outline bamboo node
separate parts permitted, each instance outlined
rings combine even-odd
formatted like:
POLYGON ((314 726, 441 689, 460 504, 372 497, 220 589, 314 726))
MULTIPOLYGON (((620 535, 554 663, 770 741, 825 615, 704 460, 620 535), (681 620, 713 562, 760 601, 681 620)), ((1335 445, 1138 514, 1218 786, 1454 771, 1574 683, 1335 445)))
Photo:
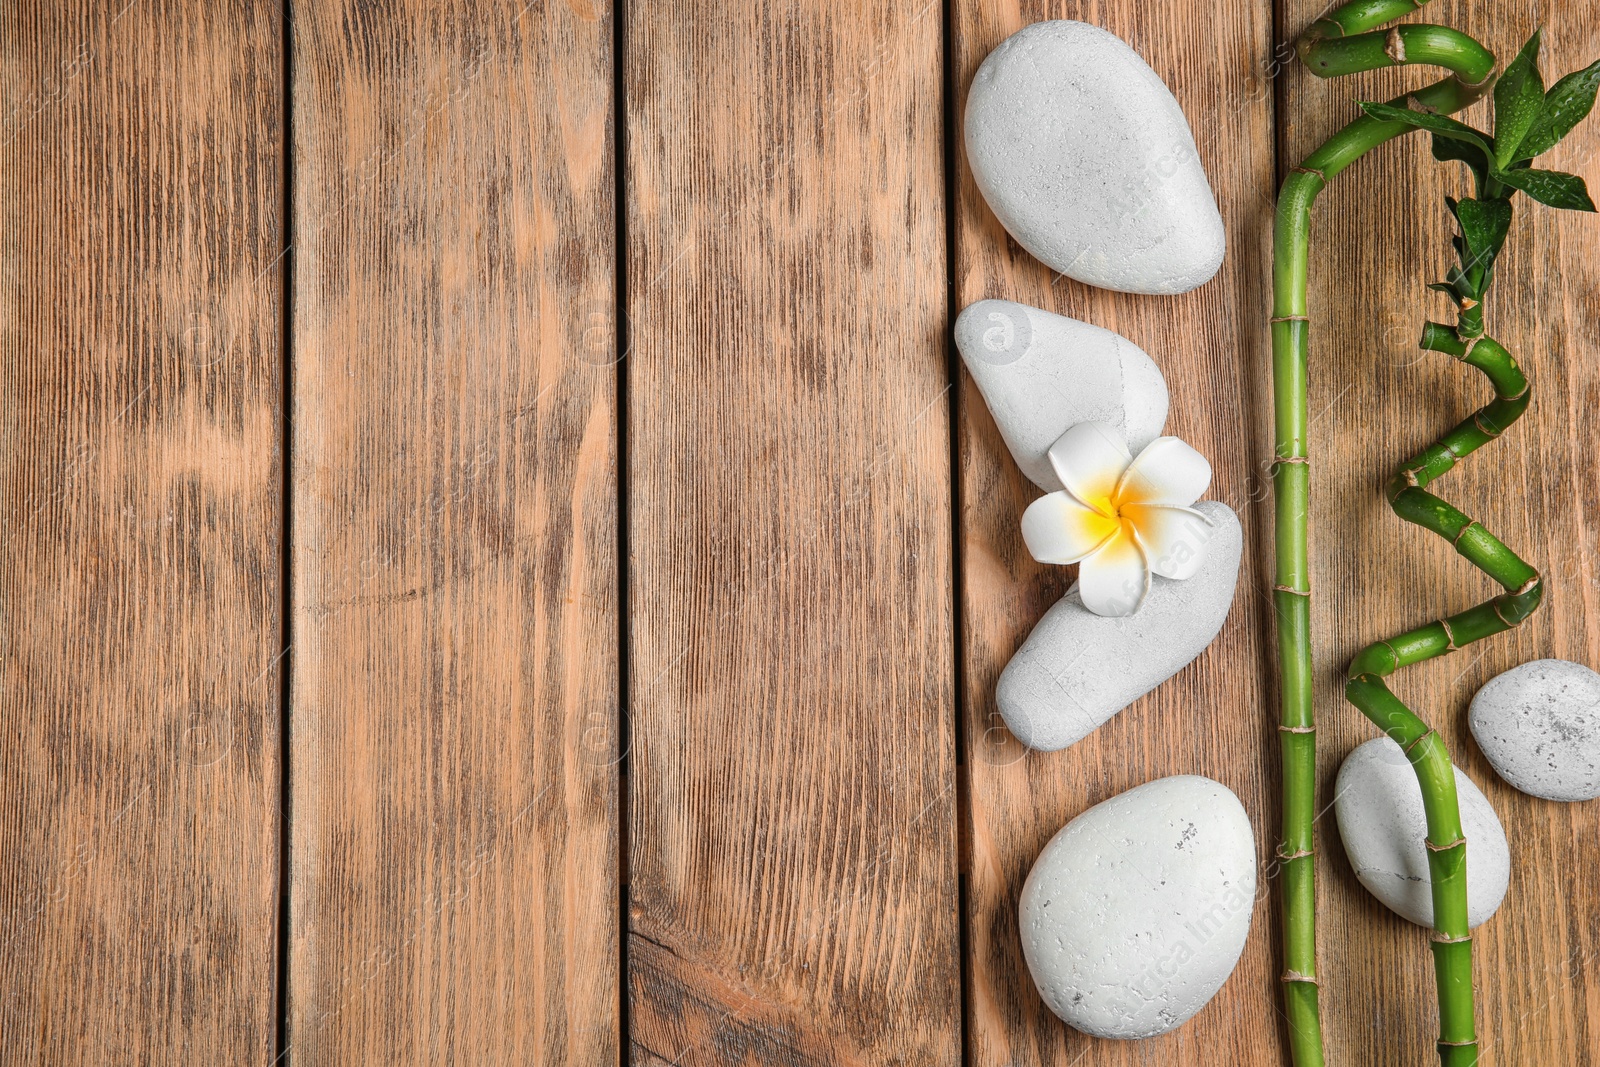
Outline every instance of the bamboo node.
POLYGON ((1506 401, 1516 401, 1528 395, 1531 389, 1531 384, 1525 382, 1523 388, 1514 395, 1499 398, 1506 401))
POLYGON ((1313 856, 1313 851, 1304 849, 1291 852, 1285 852, 1281 844, 1275 853, 1277 859, 1287 862, 1299 859, 1313 856))
MULTIPOLYGON (((1431 736, 1437 736, 1434 730, 1430 728, 1425 733, 1403 747, 1405 752, 1409 757, 1411 750, 1431 736)), ((1433 846, 1429 844, 1430 850, 1433 846)))
POLYGON ((1274 464, 1305 465, 1309 465, 1309 458, 1304 456, 1291 456, 1289 457, 1274 457, 1274 464))
POLYGON ((1476 520, 1470 520, 1455 536, 1451 541, 1452 547, 1458 547, 1460 541, 1474 525, 1482 529, 1481 524, 1476 520))
POLYGON ((1451 652, 1459 650, 1460 646, 1457 643, 1452 627, 1447 619, 1440 619, 1439 623, 1446 634, 1447 638, 1447 650, 1451 652))
POLYGON ((1311 593, 1309 590, 1301 590, 1285 585, 1273 585, 1275 591, 1287 593, 1299 596, 1310 597, 1311 593))
POLYGON ((1295 734, 1314 734, 1317 729, 1313 726, 1292 726, 1283 724, 1279 724, 1277 728, 1279 732, 1295 734))
POLYGON ((1327 180, 1325 173, 1321 170, 1317 168, 1306 167, 1302 165, 1291 168, 1293 172, 1303 173, 1315 176, 1326 184, 1327 180))
POLYGON ((1479 1043, 1476 1039, 1468 1041, 1462 1041, 1456 1042, 1440 1040, 1435 1043, 1439 1046, 1448 1047, 1476 1047, 1479 1043))
POLYGON ((1445 935, 1436 930, 1430 932, 1430 938, 1433 942, 1443 944, 1470 943, 1473 939, 1473 935, 1469 933, 1461 936, 1453 936, 1445 935))
POLYGON ((1541 584, 1542 576, 1536 572, 1533 576, 1521 586, 1513 592, 1515 596, 1524 596, 1531 592, 1541 584))
POLYGON ((1491 601, 1492 609, 1499 621, 1509 628, 1514 627, 1522 620, 1518 619, 1508 619, 1501 610, 1504 597, 1496 597, 1491 601))
POLYGON ((1280 981, 1288 983, 1307 983, 1314 986, 1318 985, 1318 981, 1314 975, 1308 975, 1292 970, 1287 970, 1280 977, 1280 981))
POLYGON ((1451 842, 1441 845, 1437 845, 1425 838, 1425 845, 1428 851, 1433 852, 1442 852, 1449 851, 1459 846, 1463 846, 1467 843, 1465 837, 1458 837, 1451 842))
POLYGON ((1480 410, 1473 415, 1473 421, 1478 430, 1492 439, 1500 436, 1503 430, 1499 429, 1495 429, 1485 425, 1483 421, 1484 410, 1480 410))
POLYGON ((1397 64, 1403 64, 1407 61, 1405 44, 1398 27, 1394 27, 1389 32, 1386 38, 1384 52, 1397 64))
POLYGON ((1305 322, 1310 322, 1309 317, 1305 315, 1287 315, 1273 317, 1268 321, 1273 324, 1284 322, 1292 322, 1296 321, 1305 322))

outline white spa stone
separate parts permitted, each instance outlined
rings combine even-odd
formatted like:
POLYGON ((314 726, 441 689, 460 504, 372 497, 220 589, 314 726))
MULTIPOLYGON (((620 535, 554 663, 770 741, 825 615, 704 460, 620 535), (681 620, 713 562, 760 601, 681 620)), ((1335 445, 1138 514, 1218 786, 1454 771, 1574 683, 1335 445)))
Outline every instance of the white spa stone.
MULTIPOLYGON (((1388 908, 1414 923, 1431 927, 1433 913, 1425 837, 1427 832, 1422 793, 1415 772, 1398 743, 1386 736, 1365 742, 1346 757, 1337 777, 1335 791, 1336 818, 1344 848, 1360 882, 1388 908)), ((1468 921, 1473 928, 1488 920, 1498 908, 1508 888, 1510 871, 1509 847, 1500 820, 1479 788, 1456 766, 1455 773, 1462 828, 1467 841, 1468 921)))
POLYGON ((1184 114, 1163 81, 1122 39, 1084 22, 1035 22, 1005 39, 981 64, 966 97, 966 156, 984 198, 1019 246, 1069 278, 1125 293, 1182 293, 1210 280, 1222 262, 1227 237, 1184 114))
POLYGON ((966 103, 964 143, 974 178, 997 219, 1030 254, 1067 276, 1103 288, 1146 294, 1176 294, 1199 286, 1216 274, 1225 253, 1225 230, 1184 114, 1161 78, 1123 40, 1097 27, 1074 21, 1045 21, 1022 28, 991 52, 974 76, 966 103))
POLYGON ((1168 391, 1159 368, 1141 348, 1112 331, 1012 301, 985 300, 969 305, 957 319, 954 331, 957 346, 1020 470, 1039 487, 1053 491, 1061 488, 1046 453, 1069 427, 1084 422, 1106 423, 1122 433, 1135 454, 1161 433, 1168 411, 1168 391))
POLYGON ((1202 776, 1174 776, 1146 783, 1103 802, 1075 818, 1046 845, 1027 878, 1020 897, 1019 926, 1025 959, 1042 999, 1055 1014, 1082 1033, 1111 1038, 1144 1038, 1174 1029, 1199 1011, 1220 989, 1236 965, 1246 941, 1256 889, 1256 861, 1252 828, 1243 806, 1229 788, 1202 776))
POLYGON ((1083 606, 1075 587, 1043 616, 1001 674, 996 692, 998 709, 1014 737, 1031 748, 1048 751, 1071 746, 1195 659, 1219 633, 1234 598, 1242 549, 1242 533, 1237 517, 1225 504, 1203 500, 1194 506, 1212 525, 1197 524, 1195 534, 1207 556, 1195 576, 1179 581, 1155 575, 1142 608, 1126 617, 1099 617, 1083 606))
POLYGON ((1555 801, 1582 801, 1600 797, 1600 674, 1581 664, 1557 659, 1543 659, 1520 665, 1494 677, 1479 690, 1471 704, 1469 718, 1472 735, 1492 766, 1505 781, 1526 794, 1555 801))

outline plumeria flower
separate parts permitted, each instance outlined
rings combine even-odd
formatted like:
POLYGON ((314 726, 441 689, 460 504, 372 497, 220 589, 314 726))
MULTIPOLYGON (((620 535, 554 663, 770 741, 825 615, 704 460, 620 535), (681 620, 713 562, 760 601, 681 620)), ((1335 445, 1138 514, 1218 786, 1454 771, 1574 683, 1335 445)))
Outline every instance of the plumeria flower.
POLYGON ((1123 436, 1110 425, 1090 422, 1073 426, 1049 448, 1048 457, 1065 490, 1040 498, 1028 507, 1021 520, 1022 534, 1030 552, 1040 563, 1080 564, 1079 591, 1084 607, 1101 616, 1126 616, 1139 609, 1148 591, 1152 572, 1173 579, 1187 579, 1199 571, 1211 523, 1204 514, 1191 507, 1208 488, 1212 474, 1209 462, 1196 450, 1176 437, 1157 437, 1134 458, 1123 436))

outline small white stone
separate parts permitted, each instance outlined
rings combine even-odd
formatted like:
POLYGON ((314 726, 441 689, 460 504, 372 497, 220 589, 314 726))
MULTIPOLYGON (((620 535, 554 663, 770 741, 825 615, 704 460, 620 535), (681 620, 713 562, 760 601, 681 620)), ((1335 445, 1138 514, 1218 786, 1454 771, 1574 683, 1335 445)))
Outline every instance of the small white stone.
POLYGON ((1583 665, 1559 659, 1543 659, 1520 665, 1496 676, 1481 688, 1470 705, 1470 727, 1476 742, 1498 774, 1513 787, 1532 796, 1559 801, 1580 801, 1600 798, 1600 674, 1583 665))
POLYGON ((1246 941, 1256 889, 1256 858, 1251 824, 1238 798, 1222 784, 1201 776, 1174 776, 1146 783, 1103 802, 1075 818, 1046 845, 1027 878, 1020 897, 1019 924, 1025 959, 1042 999, 1056 1015, 1081 1032, 1107 1038, 1143 1038, 1172 1030, 1197 1013, 1218 991, 1235 968, 1246 941))
POLYGON ((1198 657, 1220 631, 1234 597, 1242 549, 1242 533, 1236 514, 1221 502, 1201 501, 1195 506, 1212 524, 1196 524, 1197 545, 1202 543, 1206 558, 1197 574, 1182 581, 1153 576, 1145 604, 1134 614, 1118 618, 1097 616, 1084 607, 1074 588, 1044 615, 1001 674, 996 691, 996 705, 1012 734, 1030 748, 1049 751, 1071 746, 1198 657))
MULTIPOLYGON (((1337 777, 1335 791, 1336 818, 1344 848, 1360 882, 1387 907, 1413 923, 1431 927, 1433 914, 1430 877, 1425 841, 1427 830, 1422 793, 1415 772, 1400 746, 1386 735, 1361 744, 1345 759, 1337 777)), ((1456 766, 1455 775, 1462 828, 1467 841, 1468 925, 1475 927, 1488 920, 1498 908, 1508 888, 1510 871, 1509 847, 1500 820, 1479 788, 1456 766)))
POLYGON ((1068 428, 1083 422, 1104 422, 1122 433, 1135 454, 1161 433, 1168 411, 1168 391, 1159 368, 1141 348, 1112 331, 1012 301, 984 300, 968 306, 957 319, 954 331, 957 346, 1020 470, 1038 486, 1051 491, 1062 488, 1048 460, 1048 450, 1068 428))
POLYGON ((1137 293, 1168 294, 1191 290, 1214 276, 1225 253, 1225 230, 1183 112, 1162 79, 1121 39, 1097 27, 1074 21, 1046 21, 1027 26, 1000 44, 985 60, 973 78, 965 111, 965 144, 974 179, 997 218, 1020 244, 1042 262, 1071 277, 1098 287, 1137 293))

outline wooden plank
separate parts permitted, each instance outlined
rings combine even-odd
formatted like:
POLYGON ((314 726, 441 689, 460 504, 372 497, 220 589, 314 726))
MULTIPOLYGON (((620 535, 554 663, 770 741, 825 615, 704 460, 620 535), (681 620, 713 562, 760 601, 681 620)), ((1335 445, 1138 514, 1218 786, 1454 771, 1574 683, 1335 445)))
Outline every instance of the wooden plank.
POLYGON ((1211 458, 1216 474, 1209 496, 1232 505, 1245 527, 1246 553, 1234 607, 1221 636, 1194 664, 1078 744, 1059 753, 1029 753, 1006 731, 993 701, 998 674, 1045 610, 1064 594, 1074 571, 1034 564, 1020 539, 1019 517, 1039 492, 1016 469, 974 384, 963 374, 960 409, 967 753, 971 827, 967 932, 971 952, 968 1029, 973 1065, 1050 1064, 1067 1065, 1270 1063, 1278 1059, 1275 924, 1268 897, 1276 805, 1276 745, 1267 675, 1270 635, 1261 550, 1272 519, 1262 460, 1270 456, 1270 426, 1256 415, 1266 395, 1269 243, 1273 178, 1271 6, 1265 2, 1202 8, 1194 4, 955 1, 952 8, 957 122, 973 73, 992 48, 1026 24, 1057 17, 1092 22, 1126 39, 1167 82, 1190 119, 1229 234, 1228 256, 1217 278, 1193 293, 1175 297, 1140 297, 1097 290, 1059 277, 1012 242, 984 202, 962 158, 956 254, 959 304, 990 297, 1018 300, 1118 331, 1145 349, 1161 367, 1172 393, 1168 428, 1211 458), (1094 1041, 1058 1022, 1036 994, 1021 954, 1016 913, 1022 882, 1044 844, 1068 820, 1094 804, 1145 781, 1182 772, 1208 775, 1238 793, 1255 826, 1262 877, 1248 944, 1238 969, 1211 1005, 1174 1034, 1141 1042, 1094 1041))
POLYGON ((272 1058, 279 860, 281 363, 282 113, 280 18, 270 7, 227 4, 25 4, 0 11, 0 251, 5 293, 0 309, 0 763, 0 1058, 19 1064, 266 1063, 272 1058))
MULTIPOLYGON (((1600 1062, 1600 1033, 1589 1018, 1600 1003, 1600 862, 1591 846, 1600 816, 1594 804, 1560 805, 1524 797, 1499 780, 1470 739, 1465 711, 1472 694, 1492 675, 1533 658, 1552 655, 1600 666, 1595 517, 1600 501, 1590 421, 1600 377, 1589 355, 1600 341, 1591 295, 1600 281, 1600 225, 1594 217, 1555 212, 1518 197, 1513 231, 1487 306, 1487 329, 1517 355, 1533 382, 1535 403, 1514 429, 1437 484, 1436 491, 1474 516, 1548 575, 1546 604, 1518 631, 1397 675, 1395 690, 1441 731, 1457 760, 1495 805, 1513 846, 1512 886, 1497 916, 1478 933, 1479 1026, 1488 1065, 1600 1062)), ((1324 796, 1344 755, 1376 732, 1338 693, 1335 673, 1362 644, 1485 600, 1496 588, 1438 538, 1398 520, 1376 491, 1397 463, 1484 402, 1489 392, 1471 371, 1414 347, 1424 318, 1450 320, 1448 304, 1422 286, 1442 276, 1452 254, 1444 195, 1471 195, 1464 169, 1432 161, 1425 139, 1412 137, 1380 149, 1341 175, 1319 200, 1312 229, 1312 411, 1328 410, 1313 440, 1315 622, 1324 796)), ((1320 957, 1331 1063, 1435 1064, 1432 972, 1423 934, 1385 911, 1355 880, 1330 819, 1324 819, 1319 864, 1320 957)), ((1547 30, 1544 69, 1551 78, 1600 58, 1600 29, 1573 5, 1468 2, 1430 5, 1418 18, 1466 30, 1508 61, 1538 24, 1547 30)), ((1292 164, 1356 113, 1353 100, 1382 98, 1429 81, 1425 71, 1389 72, 1323 84, 1297 70, 1285 81, 1285 164, 1292 164)), ((1600 124, 1591 119, 1541 165, 1595 174, 1600 124)), ((1285 34, 1299 33, 1321 10, 1321 2, 1295 0, 1286 7, 1285 34)), ((1486 104, 1468 118, 1487 127, 1486 104)))
POLYGON ((613 1062, 618 1044, 616 417, 609 11, 595 4, 370 5, 332 1, 295 6, 294 94, 293 635, 290 1046, 296 1064, 613 1062))
POLYGON ((631 1037, 634 1057, 644 1063, 955 1062, 960 1058, 951 546, 939 5, 632 5, 627 26, 629 396, 631 812, 631 1037))

